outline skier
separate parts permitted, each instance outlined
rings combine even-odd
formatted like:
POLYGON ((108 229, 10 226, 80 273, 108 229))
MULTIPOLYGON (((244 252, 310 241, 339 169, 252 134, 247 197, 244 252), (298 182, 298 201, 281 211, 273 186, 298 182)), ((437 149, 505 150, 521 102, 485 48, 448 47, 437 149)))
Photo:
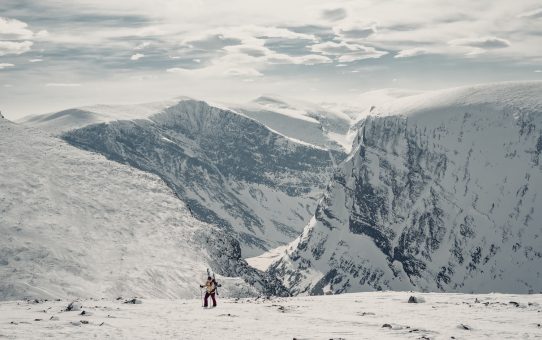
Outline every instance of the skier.
POLYGON ((213 302, 213 306, 211 307, 216 307, 216 304, 217 305, 215 296, 216 290, 216 285, 215 280, 213 280, 211 276, 208 276, 207 280, 205 284, 206 285, 200 285, 200 288, 206 288, 206 293, 204 299, 204 307, 208 307, 208 299, 210 296, 213 302))

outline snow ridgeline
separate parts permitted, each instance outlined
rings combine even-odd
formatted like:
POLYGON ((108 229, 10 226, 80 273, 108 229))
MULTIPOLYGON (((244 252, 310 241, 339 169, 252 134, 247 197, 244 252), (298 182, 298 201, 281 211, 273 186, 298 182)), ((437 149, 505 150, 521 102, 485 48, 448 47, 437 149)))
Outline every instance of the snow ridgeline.
POLYGON ((0 300, 28 297, 41 298, 142 296, 162 298, 195 297, 199 295, 199 284, 203 282, 208 267, 229 278, 222 279, 221 295, 240 296, 281 293, 279 285, 248 266, 241 258, 239 244, 222 230, 193 218, 187 208, 157 176, 105 159, 101 156, 80 150, 41 131, 17 125, 0 118, 0 152, 2 163, 0 170, 0 300))
POLYGON ((271 266, 270 273, 279 277, 292 294, 322 294, 328 291, 336 293, 375 290, 408 290, 462 292, 499 292, 537 293, 542 291, 542 209, 542 90, 542 82, 506 83, 453 89, 404 98, 373 110, 373 114, 361 123, 354 150, 335 173, 312 219, 300 237, 292 243, 286 255, 271 266))
POLYGON ((219 337, 223 339, 440 339, 528 339, 542 337, 541 317, 542 295, 515 295, 499 294, 477 295, 455 294, 415 294, 416 298, 423 303, 408 303, 412 293, 402 292, 374 292, 330 296, 258 299, 218 299, 218 308, 202 309, 200 300, 142 300, 142 304, 127 304, 122 300, 79 300, 81 308, 75 311, 65 311, 70 301, 20 301, 0 302, 0 337, 30 339, 55 338, 68 335, 72 339, 106 338, 125 339, 198 339, 219 337))

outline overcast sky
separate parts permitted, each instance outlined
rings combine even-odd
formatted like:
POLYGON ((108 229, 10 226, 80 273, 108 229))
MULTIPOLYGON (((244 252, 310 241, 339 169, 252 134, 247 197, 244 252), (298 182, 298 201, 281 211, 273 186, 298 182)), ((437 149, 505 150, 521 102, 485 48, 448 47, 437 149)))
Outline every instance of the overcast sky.
POLYGON ((262 94, 276 94, 314 101, 348 101, 363 91, 390 87, 420 89, 444 88, 459 85, 497 81, 542 79, 542 3, 538 0, 357 0, 353 1, 275 0, 270 1, 240 0, 217 1, 193 0, 0 0, 0 108, 8 118, 15 119, 27 114, 44 113, 80 105, 103 103, 134 103, 166 99, 183 95, 206 99, 234 102, 247 101, 262 94))

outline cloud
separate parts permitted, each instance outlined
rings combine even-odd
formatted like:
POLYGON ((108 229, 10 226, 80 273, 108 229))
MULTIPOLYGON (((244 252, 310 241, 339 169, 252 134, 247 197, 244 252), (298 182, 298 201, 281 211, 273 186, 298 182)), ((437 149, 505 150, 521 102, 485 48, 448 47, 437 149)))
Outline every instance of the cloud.
POLYGON ((290 56, 288 55, 275 53, 268 56, 265 59, 266 62, 272 64, 282 64, 313 65, 331 63, 332 61, 330 58, 325 56, 312 54, 311 55, 295 56, 290 56))
POLYGON ((522 13, 517 16, 520 18, 542 18, 542 7, 526 12, 522 13))
POLYGON ((16 65, 9 63, 0 63, 0 70, 1 70, 5 68, 13 67, 16 65))
POLYGON ((133 49, 135 50, 142 50, 150 46, 151 44, 152 43, 148 41, 144 41, 146 42, 143 42, 138 45, 133 49))
POLYGON ((364 39, 376 33, 377 29, 375 24, 367 26, 358 26, 352 25, 346 26, 346 25, 334 27, 335 34, 339 36, 343 40, 353 40, 364 39))
POLYGON ((538 73, 542 73, 542 70, 536 70, 533 72, 538 73))
POLYGON ((338 43, 329 41, 323 43, 312 45, 310 50, 326 55, 335 56, 339 62, 346 63, 364 59, 379 58, 389 53, 387 52, 378 50, 373 47, 356 44, 351 44, 344 42, 338 43))
POLYGON ((183 41, 182 46, 192 49, 209 50, 216 50, 228 46, 241 44, 242 40, 236 37, 228 37, 222 34, 210 34, 203 37, 183 41))
POLYGON ((34 63, 41 62, 44 60, 40 58, 33 58, 35 59, 31 59, 27 60, 31 63, 34 63))
POLYGON ((423 48, 410 48, 412 49, 407 49, 399 51, 394 57, 395 58, 405 58, 423 55, 430 53, 427 49, 423 48))
POLYGON ((337 8, 333 9, 327 9, 322 11, 321 16, 323 18, 326 20, 333 21, 338 21, 346 18, 347 16, 347 11, 343 8, 337 8))
POLYGON ((505 48, 511 46, 511 44, 508 40, 496 37, 480 37, 478 38, 472 38, 456 39, 449 42, 450 45, 457 46, 465 46, 478 48, 485 49, 492 49, 505 48))
POLYGON ((228 76, 243 77, 259 77, 264 75, 257 70, 252 68, 231 68, 224 71, 224 75, 228 76))
POLYGON ((28 52, 33 44, 33 42, 29 41, 15 42, 17 41, 0 41, 0 56, 9 55, 19 55, 28 52))
POLYGON ((45 86, 48 87, 79 87, 82 85, 78 83, 46 83, 45 86))
POLYGON ((16 19, 12 19, 0 17, 0 39, 22 40, 31 39, 34 35, 32 31, 28 29, 28 25, 25 23, 16 19))
POLYGON ((129 58, 131 59, 129 60, 136 61, 144 57, 146 55, 139 53, 137 53, 133 55, 129 58))

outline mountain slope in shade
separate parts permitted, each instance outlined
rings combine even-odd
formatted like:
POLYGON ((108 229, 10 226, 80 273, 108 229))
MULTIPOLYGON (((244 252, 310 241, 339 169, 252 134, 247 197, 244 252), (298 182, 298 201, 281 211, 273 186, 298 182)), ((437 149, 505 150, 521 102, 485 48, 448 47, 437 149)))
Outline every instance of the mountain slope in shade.
POLYGON ((290 247, 286 255, 272 265, 269 273, 280 277, 293 294, 321 294, 327 291, 344 292, 375 290, 404 290, 478 292, 496 291, 529 293, 542 291, 542 172, 542 82, 507 83, 459 88, 400 99, 388 105, 382 106, 362 123, 353 152, 339 167, 319 204, 315 214, 303 233, 290 247))
POLYGON ((184 100, 144 120, 128 120, 92 125, 64 133, 63 138, 75 146, 101 153, 112 159, 158 175, 166 182, 187 205, 196 218, 233 233, 240 243, 244 257, 250 257, 289 242, 298 235, 313 213, 318 199, 328 180, 334 162, 342 160, 346 155, 339 151, 327 150, 305 143, 300 143, 275 132, 260 123, 241 114, 211 106, 204 102, 192 100, 184 100))
POLYGON ((267 294, 281 292, 279 287, 251 268, 242 260, 238 242, 218 228, 202 222, 191 216, 188 209, 158 177, 80 150, 43 132, 14 124, 4 119, 0 119, 0 152, 2 163, 0 170, 0 289, 0 299, 11 299, 27 297, 53 298, 58 297, 114 297, 123 296, 171 297, 194 297, 199 295, 198 284, 203 280, 207 268, 212 268, 219 274, 232 277, 224 280, 223 294, 237 296, 257 294, 258 290, 267 294), (249 284, 237 277, 243 277, 249 284))

